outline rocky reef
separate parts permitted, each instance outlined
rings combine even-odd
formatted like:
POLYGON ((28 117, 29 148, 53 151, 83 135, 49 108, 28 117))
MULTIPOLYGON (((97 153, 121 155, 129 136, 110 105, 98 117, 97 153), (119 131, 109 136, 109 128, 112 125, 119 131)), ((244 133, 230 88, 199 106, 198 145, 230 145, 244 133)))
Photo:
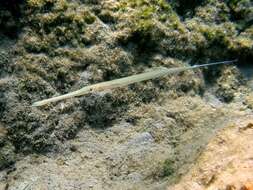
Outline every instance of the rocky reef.
MULTIPOLYGON (((212 94, 213 98, 222 104, 232 104, 239 101, 246 105, 248 109, 252 109, 249 99, 252 90, 247 86, 247 82, 237 66, 221 66, 194 71, 188 71, 175 75, 136 84, 109 92, 99 93, 39 108, 30 107, 32 103, 42 99, 76 90, 86 85, 113 79, 141 72, 156 66, 176 67, 220 60, 238 59, 238 66, 250 65, 253 57, 253 29, 252 25, 253 11, 252 1, 248 0, 221 1, 215 0, 192 0, 187 2, 180 0, 41 0, 31 0, 23 1, 13 0, 6 3, 1 1, 0 6, 0 134, 0 168, 2 169, 14 164, 17 159, 30 154, 50 154, 64 151, 68 145, 65 141, 76 138, 80 130, 91 130, 98 133, 124 121, 133 126, 141 126, 139 130, 147 130, 142 116, 169 101, 179 101, 189 98, 204 98, 206 94, 212 94)), ((196 122, 186 120, 186 115, 191 109, 187 108, 181 115, 169 114, 169 118, 173 119, 181 128, 177 133, 196 127, 196 122)), ((158 173, 146 175, 169 176, 174 174, 179 163, 168 158, 163 158, 164 166, 158 173)), ((177 134, 170 134, 164 137, 162 130, 156 135, 156 140, 167 141, 177 147, 179 143, 172 136, 177 134)), ((164 114, 156 116, 163 121, 164 114)), ((208 114, 214 114, 208 106, 208 114)), ((168 104, 160 109, 167 109, 168 104)))

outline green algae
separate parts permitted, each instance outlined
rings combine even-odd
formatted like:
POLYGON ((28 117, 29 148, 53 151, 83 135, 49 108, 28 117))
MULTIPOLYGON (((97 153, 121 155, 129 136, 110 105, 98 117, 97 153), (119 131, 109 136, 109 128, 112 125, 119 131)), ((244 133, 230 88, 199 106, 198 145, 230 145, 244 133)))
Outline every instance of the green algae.
MULTIPOLYGON (((170 7, 176 6, 173 4, 184 4, 181 2, 175 2, 170 5, 167 1, 162 3, 168 6, 165 10, 157 8, 157 2, 153 1, 138 1, 135 3, 127 3, 123 1, 122 6, 124 11, 132 16, 122 14, 122 19, 125 17, 131 20, 130 25, 130 30, 133 34, 138 36, 133 39, 142 39, 141 42, 142 46, 153 47, 153 48, 157 47, 160 42, 158 41, 168 41, 166 45, 167 53, 179 57, 194 57, 199 54, 204 54, 209 57, 223 57, 234 52, 233 46, 237 43, 235 40, 237 33, 237 23, 230 22, 231 14, 231 8, 228 3, 215 1, 205 2, 206 3, 196 1, 195 18, 193 14, 191 18, 185 17, 186 22, 182 21, 180 15, 170 7), (225 51, 222 55, 220 51, 216 51, 217 46, 222 46, 225 51), (169 37, 174 42, 173 47, 168 47, 172 45, 168 40, 169 37), (195 26, 189 24, 194 22, 197 22, 195 26), (185 49, 181 49, 183 45, 185 49), (128 9, 129 6, 133 9, 128 9), (162 25, 166 27, 161 28, 162 25)), ((253 47, 248 46, 247 51, 251 51, 253 47)), ((249 54, 249 52, 240 54, 239 56, 245 56, 242 54, 249 54)), ((253 40, 248 38, 249 42, 253 40)), ((244 52, 246 48, 242 48, 244 52)))
POLYGON ((174 161, 170 159, 166 159, 163 164, 163 169, 162 174, 163 172, 163 177, 168 177, 174 174, 175 170, 173 166, 174 166, 174 161))

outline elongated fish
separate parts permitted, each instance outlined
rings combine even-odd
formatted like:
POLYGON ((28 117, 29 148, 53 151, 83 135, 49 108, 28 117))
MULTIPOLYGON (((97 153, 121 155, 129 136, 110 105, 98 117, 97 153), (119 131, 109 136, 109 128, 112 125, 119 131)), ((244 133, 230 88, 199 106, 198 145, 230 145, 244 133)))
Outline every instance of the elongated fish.
POLYGON ((45 105, 54 102, 84 95, 90 93, 102 91, 110 89, 112 89, 129 85, 134 83, 148 80, 165 76, 169 74, 179 73, 180 72, 184 71, 203 67, 216 65, 223 64, 230 64, 235 62, 238 60, 231 60, 229 61, 224 61, 205 64, 191 66, 174 68, 158 67, 154 68, 150 71, 139 74, 134 75, 113 80, 99 83, 92 85, 87 86, 82 88, 78 90, 67 94, 54 97, 40 101, 33 103, 32 106, 36 107, 45 105))

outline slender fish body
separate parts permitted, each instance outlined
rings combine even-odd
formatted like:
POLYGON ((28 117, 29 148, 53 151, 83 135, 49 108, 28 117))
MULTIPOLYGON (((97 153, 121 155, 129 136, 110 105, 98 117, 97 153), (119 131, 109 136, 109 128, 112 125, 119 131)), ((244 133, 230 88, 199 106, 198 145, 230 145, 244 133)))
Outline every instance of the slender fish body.
POLYGON ((96 84, 88 86, 85 87, 73 92, 63 95, 36 102, 32 105, 36 107, 45 105, 54 102, 84 95, 89 93, 102 91, 110 89, 112 89, 129 85, 134 83, 162 77, 167 75, 182 72, 188 70, 204 67, 209 66, 221 64, 229 64, 237 61, 238 60, 233 60, 231 61, 226 61, 211 63, 199 65, 190 66, 186 67, 173 68, 157 67, 147 72, 126 77, 96 84))
POLYGON ((161 77, 168 74, 170 70, 164 67, 157 67, 159 68, 155 68, 148 72, 118 79, 110 81, 100 83, 84 87, 79 90, 63 95, 44 100, 37 102, 34 103, 33 106, 40 106, 48 104, 54 102, 66 99, 84 95, 89 93, 102 91, 116 88, 126 86, 130 84, 147 80, 155 78, 161 77))

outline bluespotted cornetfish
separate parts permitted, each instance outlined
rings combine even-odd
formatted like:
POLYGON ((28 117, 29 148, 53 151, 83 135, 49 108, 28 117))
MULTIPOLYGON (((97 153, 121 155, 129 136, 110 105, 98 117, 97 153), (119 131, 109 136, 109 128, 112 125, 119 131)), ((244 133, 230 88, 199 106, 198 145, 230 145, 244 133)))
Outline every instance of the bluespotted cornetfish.
POLYGON ((224 61, 205 64, 174 68, 158 67, 151 69, 150 71, 139 74, 134 75, 113 80, 99 83, 87 86, 80 89, 76 91, 66 94, 36 102, 31 105, 35 107, 36 107, 45 105, 51 103, 71 98, 76 97, 95 92, 103 91, 105 90, 112 89, 129 85, 134 83, 148 80, 165 76, 169 74, 172 74, 182 72, 188 70, 204 67, 222 64, 230 64, 235 62, 238 60, 232 60, 228 61, 224 61))

